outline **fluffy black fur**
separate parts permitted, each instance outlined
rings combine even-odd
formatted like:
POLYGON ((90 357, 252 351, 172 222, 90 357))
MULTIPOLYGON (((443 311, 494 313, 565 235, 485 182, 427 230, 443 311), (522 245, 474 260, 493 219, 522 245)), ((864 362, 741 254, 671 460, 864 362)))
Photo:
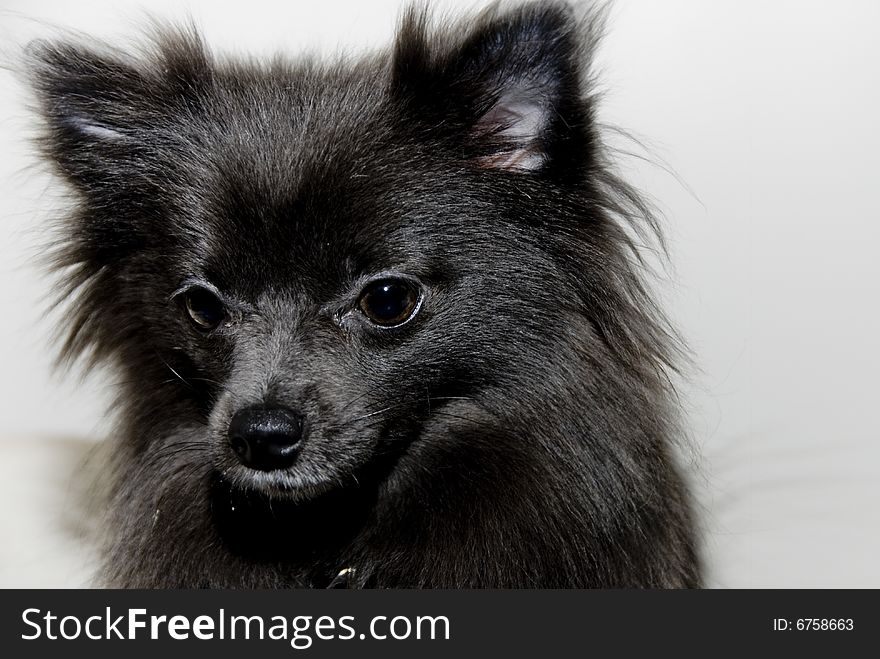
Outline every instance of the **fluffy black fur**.
POLYGON ((700 584, 693 521, 686 488, 671 456, 678 418, 667 376, 677 361, 678 344, 645 288, 636 237, 655 228, 638 195, 613 175, 595 123, 589 64, 602 21, 553 2, 490 9, 457 25, 433 26, 422 8, 406 12, 392 50, 354 61, 223 61, 211 55, 194 30, 160 29, 148 52, 135 56, 72 41, 35 44, 30 75, 46 125, 43 150, 76 196, 56 254, 70 308, 64 356, 111 364, 122 376, 104 583, 133 587, 326 587, 343 571, 348 585, 372 587, 686 587, 700 584), (226 438, 230 417, 245 405, 285 405, 306 415, 307 437, 295 465, 283 471, 258 472, 238 464, 226 438), (369 277, 393 272, 421 282, 423 303, 411 321, 392 329, 375 327, 355 302, 369 277), (180 291, 193 282, 216 289, 229 310, 226 322, 210 333, 196 331, 180 307, 180 291))

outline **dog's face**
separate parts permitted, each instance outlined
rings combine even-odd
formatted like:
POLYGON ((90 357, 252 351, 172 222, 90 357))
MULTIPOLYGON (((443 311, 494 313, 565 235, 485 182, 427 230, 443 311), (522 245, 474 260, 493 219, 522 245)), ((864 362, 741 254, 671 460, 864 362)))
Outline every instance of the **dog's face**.
POLYGON ((133 62, 69 46, 37 49, 37 85, 50 126, 46 150, 77 191, 82 205, 62 257, 77 273, 72 280, 84 290, 69 350, 91 346, 101 355, 113 355, 125 369, 141 414, 165 437, 185 427, 214 470, 236 485, 304 499, 346 483, 422 439, 477 431, 499 411, 517 405, 510 392, 541 387, 542 366, 553 359, 553 339, 583 306, 583 282, 590 274, 573 265, 601 255, 602 227, 567 220, 570 208, 582 208, 592 137, 583 102, 571 21, 559 9, 533 9, 509 17, 484 18, 465 39, 435 44, 414 13, 402 29, 395 52, 350 66, 216 64, 192 35, 167 37, 156 61, 133 62))
MULTIPOLYGON (((202 143, 193 172, 183 169, 174 178, 187 186, 172 195, 189 200, 184 208, 163 214, 159 228, 168 237, 150 239, 168 245, 149 254, 151 275, 139 288, 157 296, 147 304, 157 311, 147 335, 166 337, 160 352, 188 384, 212 392, 206 403, 208 433, 219 472, 236 485, 262 488, 280 496, 306 497, 353 481, 426 433, 446 434, 454 424, 478 426, 487 419, 486 400, 514 366, 523 336, 554 332, 555 305, 565 297, 552 263, 542 263, 544 234, 523 227, 523 213, 511 207, 526 203, 534 172, 460 166, 440 139, 433 154, 410 135, 414 118, 398 112, 364 87, 352 96, 348 87, 319 89, 308 103, 329 108, 308 124, 296 116, 276 119, 299 100, 281 95, 264 118, 242 120, 250 97, 227 96, 221 114, 210 117, 203 126, 179 125, 177 132, 195 131, 202 143), (494 176, 512 201, 503 200, 485 183, 494 176)), ((175 208, 171 197, 160 206, 175 208)))
MULTIPOLYGON (((335 128, 286 126, 287 134, 261 139, 273 126, 252 125, 254 143, 218 133, 200 154, 212 171, 185 177, 192 205, 162 218, 168 247, 149 254, 150 279, 138 288, 156 297, 146 303, 153 312, 147 335, 165 339, 158 350, 187 384, 210 393, 202 407, 217 469, 232 483, 296 497, 309 496, 364 476, 360 473, 426 431, 426 424, 454 420, 449 414, 481 421, 477 401, 491 384, 500 352, 533 277, 519 278, 514 265, 499 274, 497 258, 501 230, 508 224, 492 203, 473 190, 474 174, 445 173, 405 141, 381 145, 372 132, 383 128, 367 102, 353 112, 361 120, 344 135, 345 117, 323 118, 335 128), (281 143, 302 159, 293 170, 277 167, 281 143)), ((346 107, 344 99, 332 99, 332 107, 346 107)), ((515 249, 528 250, 524 237, 515 249)))

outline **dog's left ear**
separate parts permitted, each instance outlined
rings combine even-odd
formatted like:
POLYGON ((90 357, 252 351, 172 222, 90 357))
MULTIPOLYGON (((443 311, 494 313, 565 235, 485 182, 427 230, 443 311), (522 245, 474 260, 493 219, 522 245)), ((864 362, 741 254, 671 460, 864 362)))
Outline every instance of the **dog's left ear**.
POLYGON ((505 12, 495 7, 481 15, 468 30, 466 38, 450 45, 446 36, 429 34, 426 11, 415 8, 405 15, 396 43, 393 64, 393 90, 411 106, 413 118, 427 128, 447 132, 457 150, 477 166, 489 169, 523 172, 542 171, 577 152, 583 157, 590 117, 582 92, 582 62, 591 43, 586 43, 581 23, 566 4, 530 3, 505 12))

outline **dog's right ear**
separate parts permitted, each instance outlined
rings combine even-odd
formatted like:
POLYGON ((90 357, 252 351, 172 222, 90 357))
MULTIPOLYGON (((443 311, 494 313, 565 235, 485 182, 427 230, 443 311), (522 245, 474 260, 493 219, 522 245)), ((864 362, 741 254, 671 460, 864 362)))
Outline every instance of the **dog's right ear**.
POLYGON ((146 65, 118 53, 107 52, 74 43, 38 41, 30 44, 27 53, 28 72, 46 128, 43 140, 44 153, 73 185, 86 192, 107 192, 127 189, 130 183, 148 176, 151 169, 161 169, 162 129, 167 133, 168 118, 175 107, 209 78, 209 67, 200 39, 181 33, 158 43, 158 61, 146 65))
POLYGON ((57 165, 61 173, 77 187, 90 187, 103 184, 112 185, 125 175, 128 161, 139 151, 149 125, 153 102, 151 88, 155 90, 155 84, 133 66, 123 61, 73 44, 36 42, 28 47, 30 76, 46 126, 43 145, 46 156, 57 165))

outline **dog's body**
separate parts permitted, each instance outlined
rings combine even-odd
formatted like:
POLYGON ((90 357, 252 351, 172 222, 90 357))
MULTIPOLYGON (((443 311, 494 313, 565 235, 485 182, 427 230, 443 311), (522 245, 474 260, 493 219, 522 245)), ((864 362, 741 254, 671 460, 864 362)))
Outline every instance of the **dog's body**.
POLYGON ((136 60, 63 43, 34 48, 32 75, 48 125, 44 150, 79 196, 75 213, 65 221, 58 259, 76 295, 65 353, 110 361, 122 375, 105 583, 124 586, 631 587, 699 585, 693 524, 686 490, 669 453, 678 430, 667 374, 678 349, 644 287, 630 230, 639 228, 639 197, 611 174, 594 123, 586 70, 597 26, 554 4, 489 11, 474 23, 431 33, 418 10, 407 14, 393 51, 352 63, 217 63, 190 32, 164 33, 154 56, 136 60))

